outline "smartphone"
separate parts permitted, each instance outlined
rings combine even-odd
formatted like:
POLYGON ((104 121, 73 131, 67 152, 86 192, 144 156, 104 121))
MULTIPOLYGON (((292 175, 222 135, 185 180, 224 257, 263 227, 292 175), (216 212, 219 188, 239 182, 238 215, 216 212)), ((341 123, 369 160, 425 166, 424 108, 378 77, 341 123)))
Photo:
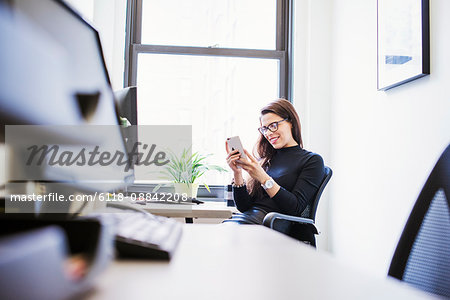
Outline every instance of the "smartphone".
POLYGON ((242 158, 248 159, 245 153, 240 139, 239 136, 232 136, 234 137, 227 138, 227 142, 228 146, 231 151, 238 150, 241 155, 242 158))

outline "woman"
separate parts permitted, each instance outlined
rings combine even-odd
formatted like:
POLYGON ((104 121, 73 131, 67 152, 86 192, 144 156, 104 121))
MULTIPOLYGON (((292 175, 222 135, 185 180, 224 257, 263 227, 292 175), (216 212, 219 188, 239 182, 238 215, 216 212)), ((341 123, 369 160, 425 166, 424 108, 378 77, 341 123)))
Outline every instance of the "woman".
POLYGON ((325 175, 324 164, 321 156, 303 149, 300 121, 293 105, 285 99, 277 99, 261 109, 260 126, 259 130, 261 134, 256 145, 256 152, 258 160, 244 149, 245 153, 249 159, 243 159, 237 150, 231 152, 226 143, 227 155, 227 163, 234 173, 233 186, 234 200, 238 209, 242 214, 234 216, 226 222, 234 222, 242 224, 261 224, 265 215, 269 212, 277 212, 290 215, 299 216, 312 201, 325 175), (247 184, 244 179, 242 169, 250 176, 247 184))

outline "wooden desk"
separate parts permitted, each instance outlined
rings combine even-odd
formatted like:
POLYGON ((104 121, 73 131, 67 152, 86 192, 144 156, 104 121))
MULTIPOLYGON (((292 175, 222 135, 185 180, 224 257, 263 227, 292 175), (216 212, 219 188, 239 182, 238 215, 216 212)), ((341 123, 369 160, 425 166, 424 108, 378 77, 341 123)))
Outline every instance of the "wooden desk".
POLYGON ((261 226, 226 224, 215 225, 185 224, 183 235, 173 259, 169 262, 129 261, 115 261, 98 280, 96 291, 89 295, 89 299, 257 299, 427 299, 432 297, 390 278, 380 279, 357 271, 340 263, 327 254, 318 252, 311 248, 272 230, 261 226))
POLYGON ((205 202, 201 204, 178 204, 156 203, 148 203, 145 205, 133 204, 137 207, 141 208, 153 214, 158 215, 177 218, 177 217, 186 219, 186 223, 192 223, 194 218, 209 218, 226 219, 230 218, 233 212, 237 212, 237 209, 234 207, 227 207, 225 202, 205 202))

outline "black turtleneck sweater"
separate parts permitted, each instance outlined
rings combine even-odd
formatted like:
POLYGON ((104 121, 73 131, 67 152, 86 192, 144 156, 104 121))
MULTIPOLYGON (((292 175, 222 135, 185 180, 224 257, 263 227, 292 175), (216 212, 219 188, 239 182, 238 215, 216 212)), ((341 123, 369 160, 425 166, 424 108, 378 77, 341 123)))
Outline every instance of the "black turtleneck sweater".
POLYGON ((268 212, 277 212, 290 215, 300 216, 302 212, 313 199, 325 174, 323 160, 320 155, 305 150, 298 146, 294 146, 275 150, 277 151, 271 160, 269 167, 266 171, 281 187, 279 191, 271 198, 261 186, 263 196, 258 198, 250 196, 245 186, 240 188, 233 188, 234 200, 239 211, 244 212, 253 207, 258 207, 268 212))

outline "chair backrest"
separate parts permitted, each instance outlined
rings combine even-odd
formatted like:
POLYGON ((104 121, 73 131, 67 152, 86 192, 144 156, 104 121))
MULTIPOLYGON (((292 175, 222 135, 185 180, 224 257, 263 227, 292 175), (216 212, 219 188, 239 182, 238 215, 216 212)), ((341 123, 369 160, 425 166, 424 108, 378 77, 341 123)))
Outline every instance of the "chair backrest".
POLYGON ((412 210, 394 254, 388 274, 418 288, 428 292, 443 296, 450 297, 450 189, 450 144, 441 156, 426 182, 412 210))
POLYGON ((325 175, 314 198, 311 204, 307 206, 303 212, 301 213, 301 217, 308 218, 314 220, 315 220, 315 217, 319 201, 322 193, 330 179, 332 175, 332 171, 330 167, 325 166, 325 175))

